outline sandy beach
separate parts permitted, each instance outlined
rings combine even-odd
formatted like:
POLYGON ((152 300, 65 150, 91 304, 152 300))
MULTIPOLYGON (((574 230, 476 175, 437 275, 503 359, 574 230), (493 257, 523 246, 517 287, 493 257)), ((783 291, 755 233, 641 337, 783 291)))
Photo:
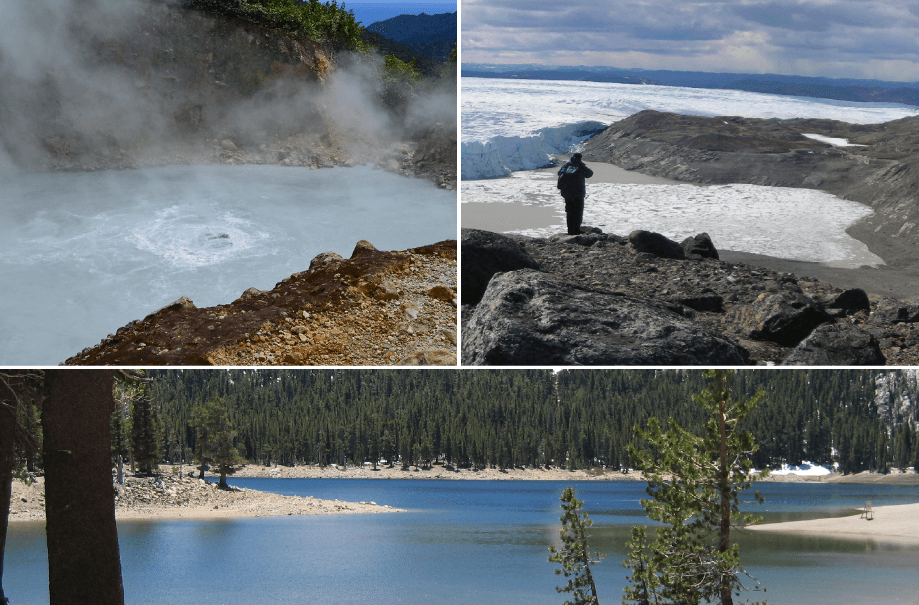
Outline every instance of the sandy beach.
POLYGON ((856 540, 869 540, 907 546, 919 546, 919 503, 877 507, 873 507, 873 516, 870 520, 856 509, 851 516, 797 521, 750 526, 746 529, 753 531, 784 533, 856 540))
MULTIPOLYGON (((842 289, 860 288, 871 294, 890 297, 902 300, 919 299, 919 266, 901 263, 852 269, 836 268, 818 263, 785 259, 766 255, 719 249, 721 260, 744 263, 777 271, 793 273, 800 277, 813 277, 842 289)), ((564 225, 564 214, 534 199, 504 203, 484 203, 464 202, 461 206, 461 224, 463 228, 481 229, 499 233, 515 230, 539 228, 555 224, 564 225)), ((679 181, 646 175, 607 163, 589 162, 589 166, 595 172, 588 184, 606 183, 621 184, 686 184, 679 181)), ((848 230, 852 236, 866 244, 873 251, 883 257, 883 236, 876 236, 868 230, 854 227, 848 230)), ((549 167, 535 171, 555 174, 559 167, 549 167)), ((569 160, 567 155, 555 156, 560 165, 569 160)), ((618 235, 629 235, 609 230, 618 235)))

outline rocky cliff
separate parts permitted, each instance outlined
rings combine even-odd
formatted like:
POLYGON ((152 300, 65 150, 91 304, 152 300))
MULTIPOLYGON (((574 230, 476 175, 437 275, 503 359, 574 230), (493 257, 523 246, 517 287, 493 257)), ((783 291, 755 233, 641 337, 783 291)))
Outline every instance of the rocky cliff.
POLYGON ((903 423, 909 423, 913 429, 919 430, 919 369, 907 368, 892 372, 879 373, 875 379, 875 403, 878 407, 878 413, 888 426, 892 426, 903 423))

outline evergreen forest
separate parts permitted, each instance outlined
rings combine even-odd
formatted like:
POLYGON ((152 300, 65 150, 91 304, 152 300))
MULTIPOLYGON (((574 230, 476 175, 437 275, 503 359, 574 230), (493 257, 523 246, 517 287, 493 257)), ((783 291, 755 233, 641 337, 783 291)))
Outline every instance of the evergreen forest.
MULTIPOLYGON (((201 428, 195 415, 211 401, 224 406, 238 452, 247 462, 268 465, 343 465, 380 464, 427 467, 435 463, 465 468, 555 467, 614 470, 632 468, 628 447, 639 442, 633 429, 653 418, 672 419, 700 433, 705 419, 690 398, 707 386, 701 370, 438 370, 249 370, 148 370, 149 383, 143 393, 115 393, 120 404, 112 419, 113 456, 175 464, 195 462, 201 428)), ((879 416, 874 400, 876 370, 738 370, 733 386, 736 397, 748 397, 761 390, 766 392, 761 404, 746 418, 744 428, 752 432, 759 446, 753 461, 756 469, 798 463, 837 464, 843 474, 919 466, 919 440, 914 416, 888 426, 879 416)), ((36 426, 37 409, 24 403, 19 409, 24 426, 36 426)))

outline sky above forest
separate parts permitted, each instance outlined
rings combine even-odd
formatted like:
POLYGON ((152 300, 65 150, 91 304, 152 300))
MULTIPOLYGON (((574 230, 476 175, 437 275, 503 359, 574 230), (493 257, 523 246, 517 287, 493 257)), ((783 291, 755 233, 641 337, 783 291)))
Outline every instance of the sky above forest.
POLYGON ((560 3, 545 3, 528 0, 461 0, 462 58, 463 63, 572 65, 715 72, 761 73, 902 81, 919 81, 919 1, 873 0, 630 0, 618 1, 570 0, 560 3))

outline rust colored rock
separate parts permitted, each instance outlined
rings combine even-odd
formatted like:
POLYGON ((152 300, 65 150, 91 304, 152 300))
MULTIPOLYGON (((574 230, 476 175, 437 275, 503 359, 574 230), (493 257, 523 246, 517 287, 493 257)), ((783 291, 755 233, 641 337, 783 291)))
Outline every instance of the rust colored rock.
MULTIPOLYGON (((456 280, 456 240, 450 240, 403 251, 381 251, 358 244, 361 253, 347 260, 331 252, 318 255, 310 264, 310 269, 287 277, 267 292, 250 287, 236 302, 209 308, 198 308, 184 297, 138 321, 131 322, 97 345, 66 360, 63 365, 353 365, 395 364, 405 353, 392 343, 406 341, 408 332, 403 312, 375 295, 382 287, 394 292, 428 300, 425 306, 455 329, 455 311, 449 303, 427 299, 427 292, 448 273, 456 280), (369 344, 358 344, 363 337, 377 339, 369 344)), ((398 347, 409 347, 412 343, 406 342, 398 347)))

